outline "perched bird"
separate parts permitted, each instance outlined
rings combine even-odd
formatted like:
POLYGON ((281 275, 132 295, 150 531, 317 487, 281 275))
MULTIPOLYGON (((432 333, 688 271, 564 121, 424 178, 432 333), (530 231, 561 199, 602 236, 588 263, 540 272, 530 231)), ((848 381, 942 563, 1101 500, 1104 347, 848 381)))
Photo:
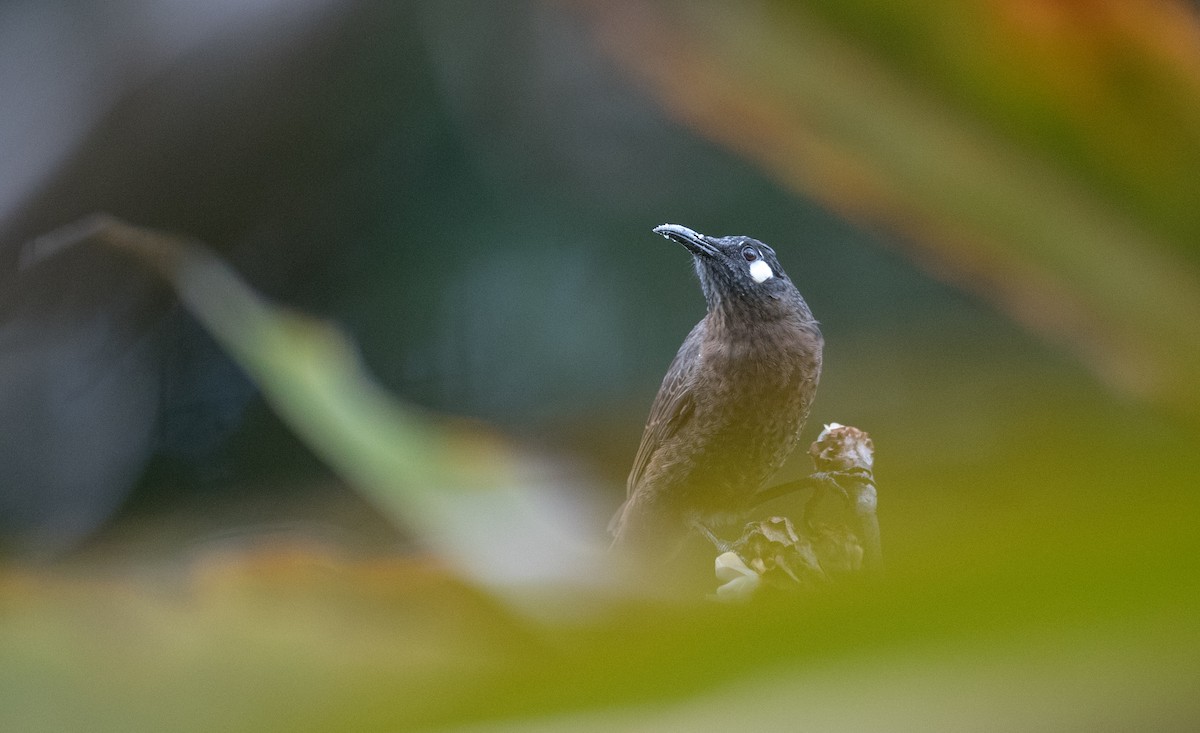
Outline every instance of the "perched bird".
POLYGON ((710 237, 679 225, 663 224, 653 231, 684 246, 692 255, 708 311, 687 336, 669 368, 652 407, 627 484, 628 497, 610 524, 615 546, 671 557, 696 524, 715 533, 741 520, 754 495, 795 449, 816 391, 822 363, 823 337, 804 298, 780 266, 773 249, 746 236, 710 237))

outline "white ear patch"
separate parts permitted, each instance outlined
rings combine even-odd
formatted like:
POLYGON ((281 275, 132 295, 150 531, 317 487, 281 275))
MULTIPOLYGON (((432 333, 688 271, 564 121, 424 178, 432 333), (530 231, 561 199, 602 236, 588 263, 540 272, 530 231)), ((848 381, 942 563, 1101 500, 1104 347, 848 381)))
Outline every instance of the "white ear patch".
POLYGON ((749 268, 749 272, 752 278, 758 283, 764 282, 774 276, 773 270, 768 263, 761 259, 759 259, 751 263, 749 268))

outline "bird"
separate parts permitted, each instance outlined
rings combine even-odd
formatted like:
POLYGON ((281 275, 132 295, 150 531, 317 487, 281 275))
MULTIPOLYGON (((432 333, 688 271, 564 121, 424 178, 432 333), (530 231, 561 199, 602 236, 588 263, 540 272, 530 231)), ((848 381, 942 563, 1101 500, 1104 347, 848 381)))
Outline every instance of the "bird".
POLYGON ((671 363, 652 405, 627 483, 627 498, 611 521, 612 547, 660 556, 664 562, 677 555, 694 529, 713 536, 738 524, 753 507, 753 496, 795 450, 812 405, 821 373, 824 339, 807 302, 782 268, 772 247, 747 236, 710 237, 680 225, 664 224, 652 230, 689 250, 706 303, 706 314, 691 330, 671 363))

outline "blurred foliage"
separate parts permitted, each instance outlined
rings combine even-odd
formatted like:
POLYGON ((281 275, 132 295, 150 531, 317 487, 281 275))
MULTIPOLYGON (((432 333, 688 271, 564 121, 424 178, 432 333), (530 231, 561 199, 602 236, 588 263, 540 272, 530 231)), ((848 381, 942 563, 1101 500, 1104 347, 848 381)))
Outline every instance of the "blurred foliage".
POLYGON ((923 554, 898 555, 885 581, 788 601, 730 608, 596 603, 592 619, 550 624, 525 621, 423 560, 351 560, 314 545, 291 545, 198 557, 166 581, 136 574, 88 579, 7 571, 0 587, 3 719, 10 730, 403 730, 519 717, 508 729, 524 729, 552 713, 543 730, 595 730, 618 725, 722 731, 732 725, 778 727, 812 725, 831 730, 1069 730, 1120 729, 1189 730, 1200 713, 1194 691, 1200 678, 1197 543, 1191 522, 1179 521, 1177 511, 1193 513, 1195 502, 1186 506, 1159 504, 1143 516, 1121 517, 1105 504, 1073 506, 1072 521, 1058 526, 1033 516, 1024 528, 1008 520, 973 523, 970 535, 941 540, 923 554))
MULTIPOLYGON (((1198 265, 1200 254, 1193 244, 1200 235, 1200 214, 1192 204, 1200 195, 1200 67, 1200 27, 1193 7, 1181 2, 1126 3, 1109 0, 1050 2, 1039 0, 959 3, 941 1, 898 4, 879 2, 806 2, 811 13, 875 51, 880 61, 958 106, 968 115, 1067 169, 1104 201, 1146 224, 1198 265)), ((787 13, 792 4, 774 3, 776 11, 787 13)))
POLYGON ((546 582, 584 577, 595 570, 585 538, 591 524, 578 503, 552 494, 570 484, 562 476, 551 489, 546 470, 495 434, 467 423, 438 420, 392 398, 365 374, 354 347, 339 329, 268 303, 240 281, 236 274, 204 247, 101 215, 67 227, 65 238, 97 238, 115 249, 131 251, 159 270, 174 287, 182 302, 261 387, 267 400, 320 457, 366 495, 386 515, 410 530, 481 583, 546 582))
POLYGON ((652 7, 634 2, 580 3, 612 58, 639 76, 670 112, 696 130, 748 156, 784 183, 846 214, 896 231, 914 258, 938 275, 986 296, 1024 325, 1072 348, 1101 378, 1195 422, 1200 415, 1195 365, 1200 359, 1200 282, 1195 238, 1200 226, 1194 203, 1200 182, 1200 22, 1191 10, 1175 3, 1061 2, 865 2, 842 3, 669 3, 652 7))
MULTIPOLYGON (((970 304, 943 297, 878 314, 876 327, 849 333, 830 323, 828 370, 815 417, 854 422, 876 436, 886 577, 870 585, 843 584, 811 596, 732 608, 621 597, 586 588, 590 564, 565 565, 584 575, 567 595, 543 595, 543 584, 512 585, 465 556, 560 560, 522 515, 526 456, 483 430, 416 412, 367 381, 352 348, 334 328, 273 307, 242 287, 217 261, 175 253, 162 264, 188 303, 262 386, 274 406, 333 468, 442 556, 355 558, 313 539, 197 552, 168 567, 134 557, 104 564, 0 569, 0 728, 7 730, 513 730, 804 728, 827 730, 1193 730, 1200 719, 1200 502, 1195 424, 1198 413, 1196 255, 1195 14, 1174 3, 1037 2, 639 3, 564 2, 600 45, 675 118, 847 217, 900 234, 905 257, 997 305, 1018 322, 1069 347, 1099 375, 1156 406, 1118 398, 970 304), (491 487, 501 500, 464 508, 491 487)), ((890 283, 811 283, 828 297, 890 283)), ((451 226, 455 236, 491 229, 477 222, 451 226)))

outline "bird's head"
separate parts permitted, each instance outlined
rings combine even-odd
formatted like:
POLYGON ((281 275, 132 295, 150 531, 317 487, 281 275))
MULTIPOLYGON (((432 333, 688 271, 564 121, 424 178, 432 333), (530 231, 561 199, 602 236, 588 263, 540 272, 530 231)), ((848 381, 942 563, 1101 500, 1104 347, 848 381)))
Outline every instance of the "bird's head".
POLYGON ((684 246, 693 256, 695 266, 709 309, 748 309, 755 312, 766 313, 783 312, 798 308, 811 318, 807 307, 795 286, 783 270, 773 249, 764 243, 746 236, 710 237, 680 225, 664 224, 654 228, 655 232, 684 246))

